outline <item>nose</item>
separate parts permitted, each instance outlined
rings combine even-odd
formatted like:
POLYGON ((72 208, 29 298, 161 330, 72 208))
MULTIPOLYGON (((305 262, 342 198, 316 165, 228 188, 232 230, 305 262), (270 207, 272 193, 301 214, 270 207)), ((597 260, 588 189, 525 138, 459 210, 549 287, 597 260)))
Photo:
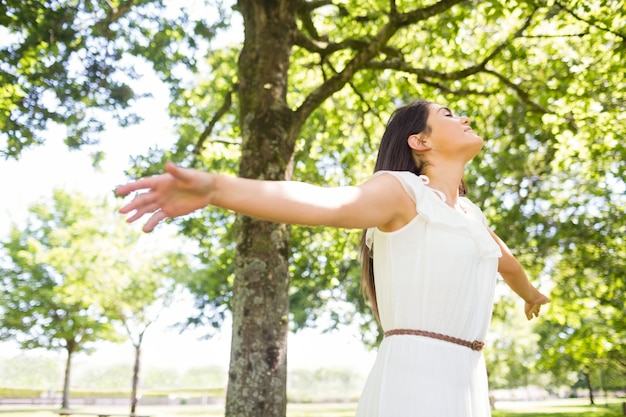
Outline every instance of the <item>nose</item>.
POLYGON ((460 119, 461 119, 461 123, 464 124, 469 125, 471 121, 469 117, 465 116, 461 116, 460 119))

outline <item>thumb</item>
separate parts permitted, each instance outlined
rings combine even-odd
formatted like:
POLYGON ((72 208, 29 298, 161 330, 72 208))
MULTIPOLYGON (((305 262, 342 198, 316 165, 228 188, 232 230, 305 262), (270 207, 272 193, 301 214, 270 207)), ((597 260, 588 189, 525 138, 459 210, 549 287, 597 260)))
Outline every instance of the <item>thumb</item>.
POLYGON ((178 166, 171 161, 167 161, 165 165, 165 170, 176 179, 180 181, 184 182, 188 181, 191 177, 189 172, 190 170, 178 166))

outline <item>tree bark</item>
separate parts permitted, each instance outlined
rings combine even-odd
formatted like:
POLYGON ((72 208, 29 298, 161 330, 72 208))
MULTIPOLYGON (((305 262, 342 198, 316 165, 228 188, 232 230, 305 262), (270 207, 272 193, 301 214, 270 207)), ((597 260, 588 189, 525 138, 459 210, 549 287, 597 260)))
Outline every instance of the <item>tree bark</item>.
POLYGON ((74 346, 73 342, 68 342, 66 347, 67 355, 64 378, 63 392, 62 399, 61 408, 65 409, 69 408, 70 378, 71 374, 71 366, 72 356, 74 352, 74 346))
POLYGON ((590 374, 586 372, 585 371, 584 375, 587 388, 589 393, 590 405, 595 405, 595 403, 593 393, 593 389, 590 378, 590 374))
POLYGON ((138 395, 137 397, 140 366, 141 356, 141 341, 134 346, 135 350, 135 358, 133 370, 132 383, 131 404, 130 415, 133 416, 135 415, 138 401, 138 395))
MULTIPOLYGON (((230 363, 226 402, 226 416, 282 417, 286 416, 286 358, 289 305, 289 287, 288 267, 290 228, 286 225, 265 222, 239 215, 236 222, 237 238, 236 266, 232 302, 233 326, 230 363)), ((239 94, 242 135, 242 152, 239 173, 242 177, 272 180, 291 179, 290 166, 294 151, 293 114, 286 103, 286 90, 290 57, 296 25, 295 1, 289 0, 239 0, 238 5, 244 19, 245 40, 239 59, 239 94)))

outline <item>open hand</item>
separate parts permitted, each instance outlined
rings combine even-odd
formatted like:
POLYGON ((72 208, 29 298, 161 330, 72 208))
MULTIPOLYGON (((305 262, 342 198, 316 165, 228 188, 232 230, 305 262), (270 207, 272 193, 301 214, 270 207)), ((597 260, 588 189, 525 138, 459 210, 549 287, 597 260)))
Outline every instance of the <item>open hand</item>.
POLYGON ((525 313, 528 320, 530 320, 534 317, 538 317, 540 310, 541 305, 547 304, 551 301, 550 298, 540 293, 532 302, 525 302, 525 313))
POLYGON ((172 218, 190 213, 195 210, 206 206, 209 202, 209 194, 213 180, 211 174, 192 169, 179 167, 168 161, 165 166, 166 172, 163 174, 142 178, 130 183, 118 187, 114 192, 120 196, 125 196, 132 192, 139 191, 134 199, 122 207, 119 212, 123 214, 133 213, 128 217, 127 222, 132 223, 146 214, 153 213, 143 228, 143 232, 150 232, 162 221, 167 218, 172 218))

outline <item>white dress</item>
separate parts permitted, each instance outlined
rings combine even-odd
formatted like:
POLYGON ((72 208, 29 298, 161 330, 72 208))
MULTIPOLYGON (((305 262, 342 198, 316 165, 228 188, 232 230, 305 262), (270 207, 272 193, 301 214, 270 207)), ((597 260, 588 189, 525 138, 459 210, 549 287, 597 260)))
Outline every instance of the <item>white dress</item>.
MULTIPOLYGON (((373 254, 376 291, 381 324, 384 331, 395 329, 414 329, 434 332, 470 341, 484 341, 491 317, 500 249, 488 232, 485 219, 480 209, 464 197, 459 198, 460 210, 448 206, 442 193, 427 186, 428 178, 408 172, 379 171, 375 174, 391 174, 400 181, 408 194, 415 201, 418 215, 401 229, 388 233, 375 229, 368 230, 366 237, 373 254)), ((377 357, 365 386, 356 411, 356 417, 486 417, 491 415, 485 363, 482 352, 445 341, 414 335, 393 335, 383 339, 378 349, 377 357)))

